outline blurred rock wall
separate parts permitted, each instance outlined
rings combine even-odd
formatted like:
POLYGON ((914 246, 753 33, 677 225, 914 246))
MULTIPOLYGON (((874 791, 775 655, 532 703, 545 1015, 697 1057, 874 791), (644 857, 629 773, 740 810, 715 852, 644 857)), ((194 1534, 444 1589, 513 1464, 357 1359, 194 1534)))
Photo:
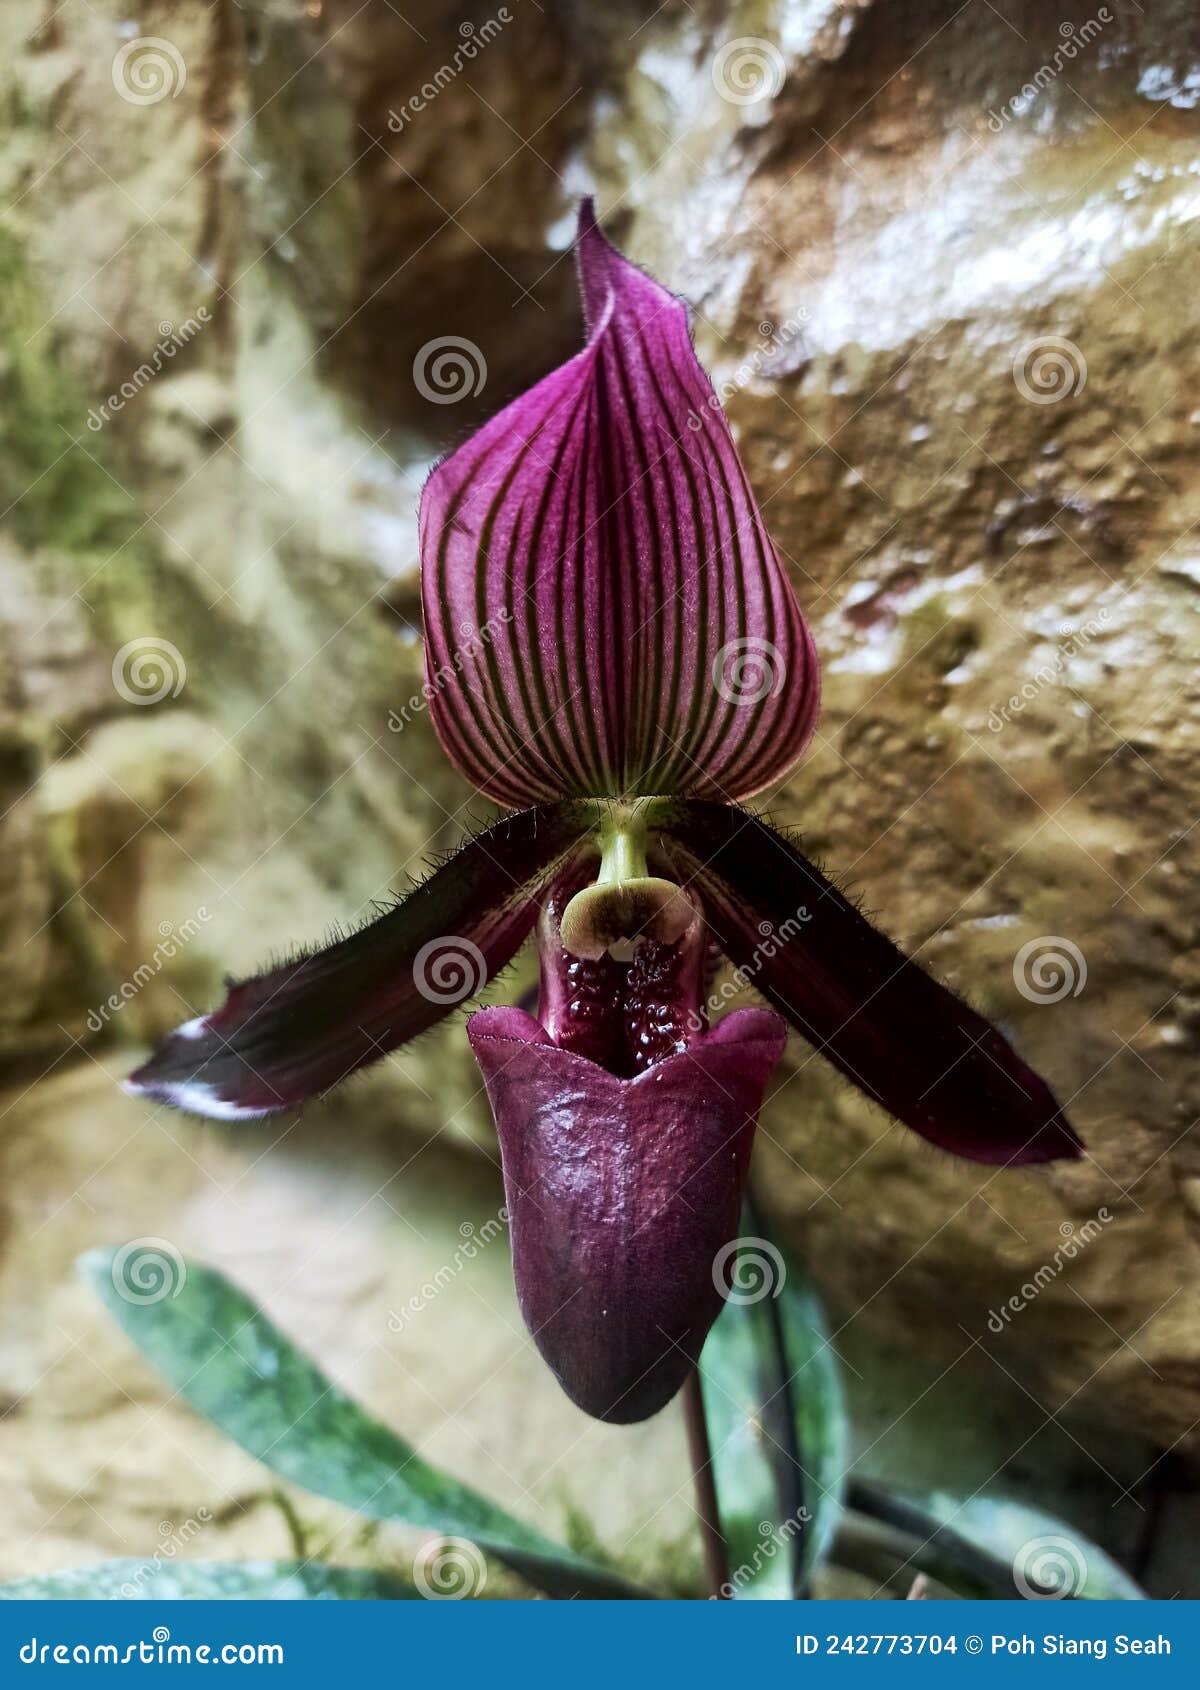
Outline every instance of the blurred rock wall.
MULTIPOLYGON (((1200 1410, 1198 1067, 1196 662, 1200 593, 1196 264, 1200 210, 1200 29, 1183 0, 1042 5, 965 0, 810 0, 728 6, 509 0, 505 7, 339 0, 9 1, 0 17, 0 777, 3 781, 0 1051, 5 1067, 3 1339, 12 1406, 0 1443, 37 1563, 122 1552, 194 1434, 70 1282, 70 1259, 86 1244, 154 1233, 229 1265, 357 1387, 475 1480, 560 1527, 575 1444, 624 1474, 620 1503, 585 1498, 629 1560, 632 1516, 661 1557, 681 1514, 673 1425, 620 1434, 581 1424, 538 1368, 519 1329, 503 1261, 477 1286, 489 1309, 428 1318, 400 1349, 385 1316, 420 1262, 443 1260, 463 1213, 455 1181, 495 1189, 491 1127, 458 1030, 432 1036, 301 1120, 239 1135, 159 1118, 116 1090, 132 1051, 217 995, 221 976, 362 914, 478 816, 419 710, 395 726, 421 681, 414 502, 431 459, 579 344, 569 247, 575 199, 593 186, 613 238, 696 305, 696 343, 718 386, 825 661, 825 716, 810 757, 772 808, 903 943, 997 1018, 1068 1103, 1091 1154, 1080 1167, 1021 1175, 957 1166, 891 1127, 800 1048, 763 1122, 758 1171, 772 1217, 815 1266, 847 1336, 879 1332, 992 1389, 1192 1449, 1200 1410), (143 1416, 168 1433, 156 1478, 133 1503, 119 1450, 147 1452, 143 1416), (488 1319, 489 1406, 462 1407, 479 1385, 478 1339, 445 1345, 488 1319), (435 1138, 445 1214, 409 1164, 435 1138), (81 1412, 96 1448, 63 1458, 81 1412)), ((217 1483, 212 1466, 167 1492, 180 1516, 217 1483)))

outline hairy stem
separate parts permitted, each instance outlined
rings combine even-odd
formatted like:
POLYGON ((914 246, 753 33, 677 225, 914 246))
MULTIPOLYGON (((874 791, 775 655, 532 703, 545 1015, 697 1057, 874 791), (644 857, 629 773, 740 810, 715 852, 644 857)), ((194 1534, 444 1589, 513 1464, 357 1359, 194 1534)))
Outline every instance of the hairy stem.
POLYGON ((711 1599, 727 1599, 729 1592, 729 1575, 727 1550, 721 1524, 699 1373, 698 1369, 692 1368, 683 1388, 682 1399, 693 1477, 708 1593, 711 1599))

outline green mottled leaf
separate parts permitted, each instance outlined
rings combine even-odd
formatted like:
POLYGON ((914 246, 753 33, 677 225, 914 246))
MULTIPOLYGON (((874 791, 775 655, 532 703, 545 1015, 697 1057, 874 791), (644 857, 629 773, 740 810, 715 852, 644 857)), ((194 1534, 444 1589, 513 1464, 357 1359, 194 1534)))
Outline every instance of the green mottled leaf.
POLYGON ((648 1594, 617 1574, 579 1556, 509 1514, 477 1492, 423 1461, 411 1446, 338 1389, 245 1295, 219 1272, 191 1262, 175 1276, 170 1294, 133 1301, 114 1270, 115 1251, 89 1252, 80 1265, 106 1306, 154 1366, 207 1418, 266 1466, 306 1489, 370 1517, 470 1539, 554 1596, 629 1597, 648 1594))
POLYGON ((819 1302, 800 1265, 762 1236, 761 1223, 748 1217, 731 1297, 710 1335, 701 1357, 701 1372, 718 1495, 734 1593, 741 1597, 788 1598, 803 1594, 812 1573, 829 1549, 840 1512, 845 1453, 845 1417, 835 1357, 829 1345, 819 1302))
POLYGON ((125 1557, 0 1585, 0 1600, 200 1600, 215 1599, 286 1600, 290 1599, 357 1600, 417 1598, 415 1587, 391 1575, 367 1569, 347 1568, 308 1562, 180 1562, 167 1564, 125 1557))
POLYGON ((1050 1596, 1083 1599, 1145 1599, 1145 1593, 1109 1555, 1071 1525, 1030 1505, 995 1496, 979 1495, 963 1500, 945 1492, 916 1492, 866 1480, 854 1480, 849 1497, 850 1506, 919 1540, 920 1547, 912 1561, 965 1595, 987 1594, 1008 1598, 1050 1596))

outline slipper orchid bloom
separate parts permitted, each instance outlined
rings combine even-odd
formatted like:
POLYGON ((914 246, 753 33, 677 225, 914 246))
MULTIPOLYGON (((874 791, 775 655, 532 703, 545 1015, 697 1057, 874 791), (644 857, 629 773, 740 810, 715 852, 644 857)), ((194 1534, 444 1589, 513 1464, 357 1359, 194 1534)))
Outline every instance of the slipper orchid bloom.
POLYGON ((493 418, 433 472, 421 502, 421 550, 429 708, 445 752, 478 791, 512 812, 473 838, 389 912, 339 942, 233 986, 222 1007, 181 1027, 130 1080, 132 1090, 218 1119, 245 1119, 300 1104, 421 1033, 492 978, 536 929, 542 979, 536 1016, 516 1007, 484 1008, 467 1024, 499 1132, 519 1302, 538 1347, 570 1397, 591 1415, 621 1423, 649 1417, 679 1390, 721 1306, 758 1112, 790 1024, 869 1098, 937 1147, 978 1162, 1011 1166, 1079 1155, 1080 1145, 1048 1089, 998 1031, 880 934, 788 839, 740 806, 795 765, 818 717, 818 667, 812 640, 751 492, 717 400, 694 355, 684 304, 612 249, 584 204, 577 249, 587 333, 585 349, 493 418), (709 1026, 706 1006, 717 952, 747 974, 771 1008, 739 1008, 709 1026))

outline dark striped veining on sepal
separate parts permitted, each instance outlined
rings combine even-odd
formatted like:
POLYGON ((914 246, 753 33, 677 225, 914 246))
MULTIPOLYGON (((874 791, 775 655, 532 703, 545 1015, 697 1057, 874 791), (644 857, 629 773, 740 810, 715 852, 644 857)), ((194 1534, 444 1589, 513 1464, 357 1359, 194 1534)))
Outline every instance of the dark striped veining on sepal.
POLYGON ((586 204, 581 215, 578 255, 589 338, 584 350, 492 419, 432 474, 421 505, 422 584, 431 715, 448 755, 481 792, 514 806, 570 794, 607 796, 678 792, 725 800, 748 796, 780 778, 800 755, 817 719, 818 668, 810 634, 758 510, 715 395, 691 349, 685 305, 609 246, 586 204))

